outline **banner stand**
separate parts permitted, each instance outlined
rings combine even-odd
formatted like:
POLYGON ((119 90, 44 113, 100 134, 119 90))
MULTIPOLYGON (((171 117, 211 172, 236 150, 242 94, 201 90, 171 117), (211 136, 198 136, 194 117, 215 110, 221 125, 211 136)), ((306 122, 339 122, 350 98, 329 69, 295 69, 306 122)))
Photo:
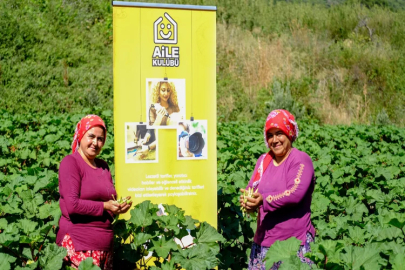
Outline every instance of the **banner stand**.
MULTIPOLYGON (((160 4, 113 1, 113 67, 114 89, 115 178, 117 193, 122 197, 131 196, 135 205, 149 199, 152 203, 175 205, 196 219, 207 222, 213 226, 217 227, 217 193, 216 110, 216 6, 203 6, 160 4)), ((124 217, 129 218, 129 212, 124 217)))

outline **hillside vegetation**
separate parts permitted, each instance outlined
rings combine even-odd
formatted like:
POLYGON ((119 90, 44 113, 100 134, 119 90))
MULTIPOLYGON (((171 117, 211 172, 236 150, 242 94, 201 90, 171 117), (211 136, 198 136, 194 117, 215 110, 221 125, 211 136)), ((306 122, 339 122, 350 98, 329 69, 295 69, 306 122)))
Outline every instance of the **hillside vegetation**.
MULTIPOLYGON (((156 1, 182 4, 217 5, 217 83, 218 117, 220 121, 242 120, 249 121, 263 117, 268 111, 277 107, 283 107, 293 111, 297 116, 307 116, 331 124, 372 123, 385 124, 392 123, 403 126, 405 122, 405 12, 398 1, 332 1, 292 2, 259 0, 251 1, 176 0, 172 1, 156 1)), ((47 112, 74 113, 86 108, 101 107, 112 110, 112 10, 111 1, 41 0, 0 1, 0 107, 10 112, 47 112)))

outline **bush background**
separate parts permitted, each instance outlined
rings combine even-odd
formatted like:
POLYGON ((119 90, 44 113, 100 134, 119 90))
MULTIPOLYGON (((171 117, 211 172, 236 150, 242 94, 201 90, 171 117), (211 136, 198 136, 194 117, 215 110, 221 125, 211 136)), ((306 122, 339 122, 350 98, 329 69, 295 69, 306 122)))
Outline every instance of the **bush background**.
MULTIPOLYGON (((405 122, 405 40, 404 3, 398 0, 373 0, 351 1, 336 0, 288 1, 253 0, 249 1, 178 0, 166 1, 158 0, 149 2, 168 2, 180 4, 217 5, 217 82, 218 120, 223 121, 251 121, 263 117, 269 110, 282 106, 294 110, 300 115, 317 119, 324 123, 335 124, 378 123, 383 124, 392 123, 403 126, 405 122)), ((112 1, 46 0, 0 1, 0 107, 12 113, 42 112, 63 113, 74 113, 97 106, 112 110, 113 103, 112 60, 112 1)))

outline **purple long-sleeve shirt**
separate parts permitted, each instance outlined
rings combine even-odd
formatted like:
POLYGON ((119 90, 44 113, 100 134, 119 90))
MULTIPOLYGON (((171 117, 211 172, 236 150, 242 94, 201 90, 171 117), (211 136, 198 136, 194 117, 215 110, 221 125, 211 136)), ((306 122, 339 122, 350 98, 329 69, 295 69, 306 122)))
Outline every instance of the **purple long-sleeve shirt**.
POLYGON ((62 214, 59 224, 59 229, 56 241, 60 247, 64 236, 68 233, 72 240, 76 251, 87 250, 101 250, 108 251, 112 249, 113 245, 113 232, 111 223, 113 220, 113 216, 103 208, 103 202, 112 199, 112 195, 117 196, 109 169, 107 163, 99 159, 95 159, 98 168, 93 168, 86 163, 77 151, 65 157, 60 164, 59 173, 59 178, 60 206, 62 214))
MULTIPOLYGON (((258 191, 263 197, 263 204, 259 209, 259 216, 257 222, 257 228, 254 240, 255 243, 262 246, 269 247, 277 240, 285 240, 291 237, 295 237, 303 242, 306 240, 306 233, 309 232, 314 236, 315 230, 310 220, 311 212, 310 208, 315 181, 314 170, 311 158, 305 153, 293 148, 286 160, 276 167, 272 160, 268 167, 264 172, 261 180, 258 186, 258 191)), ((262 156, 257 163, 252 177, 247 187, 252 187, 254 178, 263 157, 262 156)))

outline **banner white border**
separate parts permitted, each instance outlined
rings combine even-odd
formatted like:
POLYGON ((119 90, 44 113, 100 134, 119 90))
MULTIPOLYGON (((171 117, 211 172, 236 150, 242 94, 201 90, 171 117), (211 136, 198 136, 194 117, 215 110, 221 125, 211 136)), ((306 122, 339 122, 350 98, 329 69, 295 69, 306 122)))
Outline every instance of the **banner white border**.
POLYGON ((113 1, 112 4, 114 6, 138 7, 162 8, 175 9, 180 9, 199 10, 216 11, 218 7, 214 6, 208 6, 188 5, 167 4, 159 3, 153 3, 135 2, 115 1, 113 1))

